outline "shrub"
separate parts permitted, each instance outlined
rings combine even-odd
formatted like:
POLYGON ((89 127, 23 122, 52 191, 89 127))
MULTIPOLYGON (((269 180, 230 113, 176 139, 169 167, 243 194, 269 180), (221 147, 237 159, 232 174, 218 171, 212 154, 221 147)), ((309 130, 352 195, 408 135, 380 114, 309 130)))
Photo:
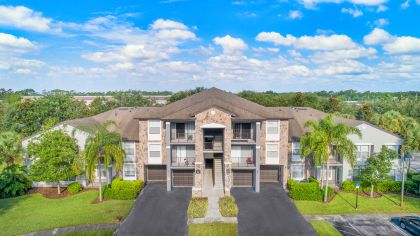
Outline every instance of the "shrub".
POLYGON ((28 178, 27 173, 25 167, 14 164, 5 167, 0 174, 0 198, 6 198, 20 196, 26 193, 31 186, 31 182, 28 178))
POLYGON ((308 180, 310 183, 315 182, 319 184, 319 180, 315 179, 317 178, 309 177, 308 180))
POLYGON ((343 181, 341 184, 341 190, 346 191, 356 191, 355 181, 354 183, 354 181, 345 180, 347 181, 343 181))
POLYGON ((198 198, 192 198, 189 204, 187 213, 189 218, 201 218, 205 217, 208 207, 208 199, 206 198, 200 198, 196 197, 198 198))
POLYGON ((396 181, 389 180, 381 182, 376 186, 375 187, 377 192, 400 192, 401 190, 401 183, 400 181, 396 181))
POLYGON ((319 186, 320 185, 316 182, 306 182, 308 183, 297 182, 289 178, 288 182, 289 194, 288 192, 289 197, 295 200, 302 200, 321 201, 322 199, 322 191, 319 186))
MULTIPOLYGON (((328 201, 332 199, 332 198, 335 194, 335 192, 333 188, 329 186, 328 189, 327 197, 328 201)), ((322 194, 322 199, 321 197, 322 201, 324 197, 325 188, 322 188, 321 190, 322 194)))
POLYGON ((110 187, 105 187, 103 191, 103 195, 105 199, 127 200, 132 200, 136 198, 138 194, 142 189, 144 184, 144 180, 126 181, 122 180, 122 178, 117 178, 112 181, 112 182, 110 187))
POLYGON ((78 182, 72 182, 74 183, 70 183, 67 187, 67 191, 71 193, 76 193, 80 192, 83 188, 83 186, 78 182))
POLYGON ((236 217, 238 212, 238 208, 234 197, 230 196, 224 196, 219 199, 219 208, 220 212, 223 217, 236 217))

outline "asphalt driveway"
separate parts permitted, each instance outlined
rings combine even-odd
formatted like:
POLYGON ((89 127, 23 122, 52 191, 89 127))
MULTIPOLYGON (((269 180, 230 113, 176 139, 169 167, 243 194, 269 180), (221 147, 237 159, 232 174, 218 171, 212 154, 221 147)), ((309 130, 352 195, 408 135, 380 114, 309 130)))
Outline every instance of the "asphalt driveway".
POLYGON ((262 235, 266 236, 293 235, 316 235, 311 226, 298 211, 285 192, 279 184, 262 184, 261 187, 260 193, 256 193, 250 188, 234 188, 230 191, 235 198, 239 209, 238 216, 238 235, 243 236, 249 235, 254 236, 262 235))
POLYGON ((192 195, 191 188, 174 188, 172 192, 167 192, 164 184, 148 184, 137 199, 130 214, 123 222, 118 231, 118 235, 124 236, 141 235, 153 236, 156 235, 168 235, 175 236, 187 234, 187 208, 192 195))

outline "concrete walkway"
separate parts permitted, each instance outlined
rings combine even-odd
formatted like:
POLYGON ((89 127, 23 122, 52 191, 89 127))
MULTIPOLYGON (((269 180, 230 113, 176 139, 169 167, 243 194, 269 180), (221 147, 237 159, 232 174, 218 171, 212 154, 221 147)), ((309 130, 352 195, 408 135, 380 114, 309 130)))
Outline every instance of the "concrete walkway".
POLYGON ((79 232, 95 230, 113 230, 117 228, 119 226, 116 224, 97 224, 93 225, 88 225, 74 226, 61 228, 57 228, 50 230, 43 231, 30 233, 23 235, 26 236, 47 236, 51 235, 67 233, 74 232, 79 232))
POLYGON ((359 214, 337 215, 305 215, 304 217, 307 221, 314 220, 339 221, 389 221, 393 218, 398 217, 410 215, 420 216, 420 214, 412 214, 406 213, 404 214, 359 214))

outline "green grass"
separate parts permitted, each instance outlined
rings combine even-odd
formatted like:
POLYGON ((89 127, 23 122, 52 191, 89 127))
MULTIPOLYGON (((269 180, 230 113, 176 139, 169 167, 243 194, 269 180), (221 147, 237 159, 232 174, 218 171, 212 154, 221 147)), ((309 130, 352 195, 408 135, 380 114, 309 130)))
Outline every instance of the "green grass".
POLYGON ((330 222, 319 220, 312 220, 314 221, 310 221, 310 223, 316 232, 318 236, 339 236, 342 234, 338 231, 332 226, 330 222))
POLYGON ((128 215, 133 203, 133 200, 114 200, 96 204, 91 204, 97 197, 98 191, 89 191, 59 199, 49 199, 45 198, 40 194, 34 194, 8 199, 0 199, 0 218, 1 226, 0 235, 17 235, 30 232, 39 231, 60 227, 79 225, 106 223, 116 223, 122 218, 128 215))
POLYGON ((112 236, 114 232, 114 230, 93 230, 91 231, 73 232, 66 233, 60 234, 56 234, 59 236, 112 236))
POLYGON ((227 217, 236 217, 238 212, 238 208, 235 200, 234 197, 230 196, 224 196, 219 199, 219 209, 222 216, 227 217))
POLYGON ((191 218, 200 218, 205 217, 208 207, 208 199, 206 198, 192 198, 189 204, 188 209, 188 217, 191 218))
POLYGON ((339 192, 331 202, 327 203, 312 201, 293 201, 302 214, 313 215, 320 214, 318 215, 339 214, 356 214, 393 213, 420 213, 420 198, 404 197, 404 203, 403 208, 399 206, 399 194, 387 194, 377 198, 371 198, 359 196, 359 202, 357 211, 355 208, 356 195, 354 193, 344 192, 339 192))
POLYGON ((236 236, 237 234, 236 224, 232 223, 207 223, 203 224, 190 224, 189 226, 189 230, 188 235, 191 236, 236 236))

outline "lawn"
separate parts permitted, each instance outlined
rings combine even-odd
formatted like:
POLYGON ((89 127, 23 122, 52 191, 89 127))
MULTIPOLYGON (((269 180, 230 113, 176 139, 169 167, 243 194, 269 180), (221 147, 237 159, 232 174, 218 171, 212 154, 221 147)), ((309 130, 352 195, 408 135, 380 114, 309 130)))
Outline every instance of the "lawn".
POLYGON ((378 198, 371 198, 359 196, 359 202, 357 211, 355 208, 355 202, 356 196, 354 193, 344 192, 339 192, 331 202, 325 203, 314 201, 303 201, 305 200, 293 201, 301 213, 309 215, 317 214, 321 215, 336 214, 355 214, 360 213, 364 214, 383 213, 420 213, 420 198, 406 197, 404 199, 404 207, 399 207, 399 199, 400 195, 396 194, 386 194, 378 198))
POLYGON ((187 212, 188 216, 188 218, 202 218, 206 215, 208 207, 208 199, 206 198, 200 198, 196 197, 198 198, 192 198, 189 204, 187 212))
POLYGON ((128 214, 133 204, 133 200, 111 200, 96 204, 91 204, 97 197, 98 191, 89 191, 58 199, 48 199, 39 194, 35 194, 14 198, 0 200, 0 216, 1 228, 0 235, 17 235, 30 232, 38 231, 60 227, 79 225, 105 223, 116 223, 128 214))
POLYGON ((191 236, 236 236, 237 234, 236 224, 232 223, 207 223, 203 224, 193 224, 189 225, 189 230, 188 235, 191 236))
POLYGON ((316 232, 318 236, 339 236, 342 234, 336 230, 329 222, 325 221, 317 220, 312 220, 314 221, 310 221, 310 223, 316 232))

